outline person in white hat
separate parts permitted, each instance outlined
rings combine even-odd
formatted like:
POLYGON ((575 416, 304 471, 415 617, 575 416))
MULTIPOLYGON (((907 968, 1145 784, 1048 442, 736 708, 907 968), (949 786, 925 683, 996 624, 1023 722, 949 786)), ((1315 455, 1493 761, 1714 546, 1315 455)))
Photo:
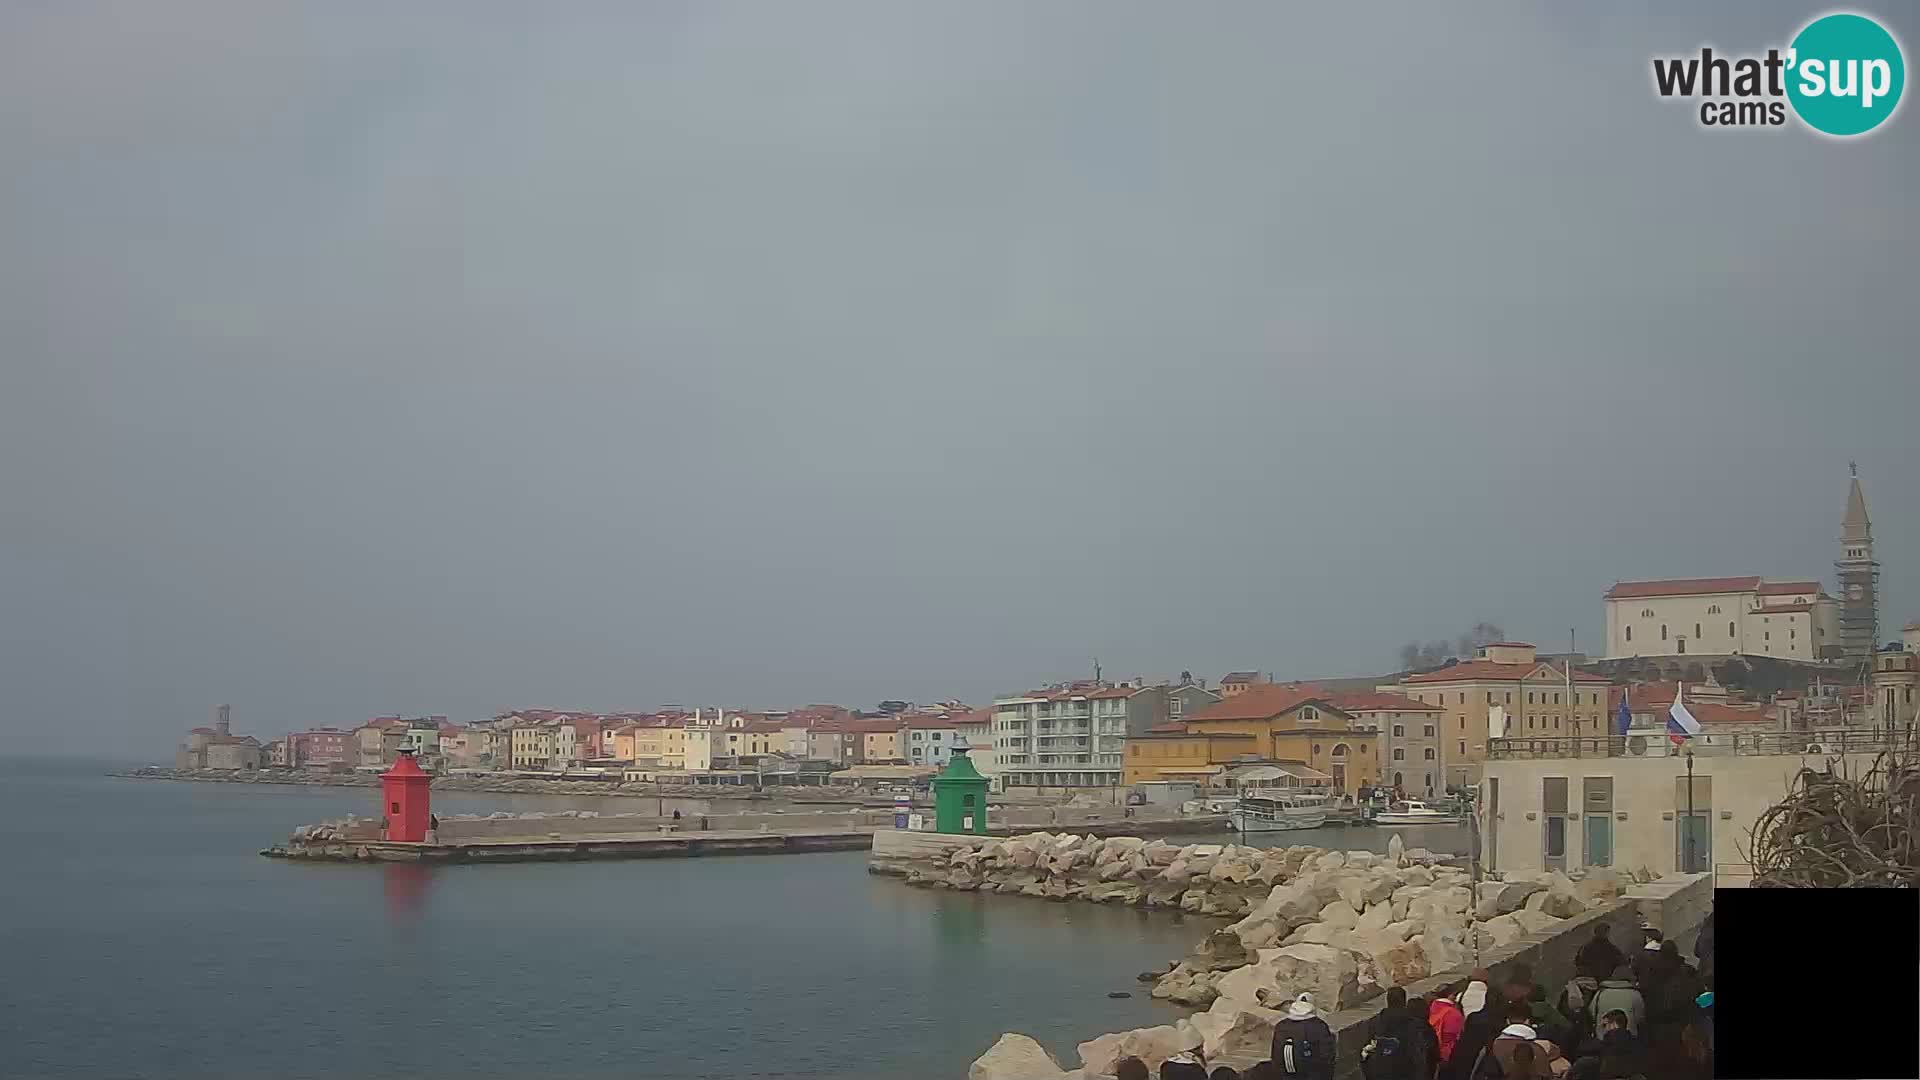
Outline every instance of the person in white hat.
POLYGON ((1310 994, 1302 993, 1286 1005, 1283 1017, 1275 1023, 1271 1061, 1278 1074, 1285 1077, 1299 1077, 1308 1080, 1332 1080, 1335 1074, 1335 1041, 1331 1029, 1318 1014, 1310 994))

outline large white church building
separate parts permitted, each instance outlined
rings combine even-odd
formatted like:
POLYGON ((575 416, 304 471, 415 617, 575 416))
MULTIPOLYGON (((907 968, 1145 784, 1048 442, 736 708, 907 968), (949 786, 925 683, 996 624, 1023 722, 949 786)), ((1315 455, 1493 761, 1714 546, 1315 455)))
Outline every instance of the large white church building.
POLYGON ((1872 653, 1877 629, 1877 563, 1863 494, 1856 474, 1852 479, 1842 525, 1841 554, 1835 565, 1842 595, 1830 596, 1818 580, 1769 581, 1758 576, 1616 582, 1605 594, 1607 637, 1605 660, 1696 655, 1711 657, 1736 655, 1806 662, 1862 658, 1872 653))

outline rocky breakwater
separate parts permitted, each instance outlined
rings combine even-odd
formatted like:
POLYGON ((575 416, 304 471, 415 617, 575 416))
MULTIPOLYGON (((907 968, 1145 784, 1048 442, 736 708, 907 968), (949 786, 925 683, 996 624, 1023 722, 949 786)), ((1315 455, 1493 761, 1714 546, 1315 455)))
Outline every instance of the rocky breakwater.
POLYGON ((1599 870, 1578 880, 1554 873, 1472 883, 1469 874, 1422 850, 1405 850, 1395 835, 1386 855, 1297 847, 1263 850, 1221 845, 1131 845, 1034 836, 1013 847, 981 845, 948 852, 944 872, 921 871, 921 884, 1072 899, 1096 900, 1239 914, 1239 919, 1211 933, 1166 973, 1154 975, 1154 997, 1207 1009, 1170 1024, 1105 1035, 1079 1045, 1080 1068, 1068 1073, 1024 1036, 1009 1034, 972 1066, 969 1080, 1058 1080, 1112 1076, 1117 1060, 1138 1055, 1153 1069, 1180 1050, 1202 1046, 1210 1059, 1265 1059, 1279 1010, 1300 993, 1310 993, 1323 1014, 1358 1006, 1393 986, 1472 968, 1476 956, 1618 899, 1630 878, 1599 870), (1061 858, 1078 849, 1086 860, 1061 858))

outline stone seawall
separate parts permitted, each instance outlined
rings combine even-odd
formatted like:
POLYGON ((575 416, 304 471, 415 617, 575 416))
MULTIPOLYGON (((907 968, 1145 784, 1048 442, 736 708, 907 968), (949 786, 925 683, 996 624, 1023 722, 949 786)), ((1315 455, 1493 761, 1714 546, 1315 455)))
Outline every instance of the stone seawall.
POLYGON ((1079 1045, 1080 1069, 1066 1073, 1026 1036, 1008 1034, 970 1070, 970 1080, 1079 1080, 1110 1076, 1118 1059, 1137 1054, 1155 1070, 1168 1055, 1201 1045, 1211 1061, 1245 1067, 1267 1057, 1277 1007, 1306 992, 1339 1035, 1341 1063, 1356 1063, 1366 1021, 1378 1011, 1385 988, 1398 985, 1425 994, 1479 966, 1533 964, 1544 984, 1569 977, 1573 955, 1601 919, 1625 935, 1645 919, 1666 916, 1673 926, 1700 915, 1711 888, 1705 877, 1678 877, 1647 886, 1633 876, 1600 869, 1575 877, 1554 873, 1473 883, 1468 872, 1391 839, 1387 855, 1310 848, 1254 849, 1227 844, 1175 845, 1129 837, 1103 839, 1042 833, 1001 840, 944 837, 883 844, 878 840, 869 868, 923 886, 1068 901, 1114 903, 1239 918, 1209 935, 1168 971, 1151 975, 1154 997, 1207 1009, 1172 1024, 1103 1036, 1079 1045))

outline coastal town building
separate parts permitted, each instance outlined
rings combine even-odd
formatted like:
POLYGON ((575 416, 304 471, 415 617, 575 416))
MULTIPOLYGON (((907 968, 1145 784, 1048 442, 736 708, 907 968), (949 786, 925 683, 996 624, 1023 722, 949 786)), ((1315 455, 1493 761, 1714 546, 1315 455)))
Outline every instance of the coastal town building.
POLYGON ((547 770, 557 756, 557 726, 549 721, 531 720, 510 728, 509 765, 514 771, 547 770))
POLYGON ((905 747, 905 756, 910 765, 930 765, 944 767, 950 759, 952 749, 961 743, 958 720, 949 715, 905 714, 899 736, 905 747))
POLYGON ((1127 702, 1136 688, 1092 681, 1061 684, 995 700, 993 739, 1003 782, 1009 787, 1115 787, 1121 782, 1124 747, 1127 731, 1127 702))
POLYGON ((955 717, 957 737, 968 749, 968 759, 980 774, 987 777, 994 790, 999 790, 1000 776, 1000 763, 993 736, 994 710, 990 707, 968 711, 955 717))
POLYGON ((1810 663, 1839 655, 1838 626, 1839 606, 1816 580, 1770 582, 1757 576, 1616 582, 1605 595, 1608 642, 1605 658, 1753 656, 1810 663))
POLYGON ((1873 723, 1889 730, 1907 730, 1920 721, 1920 622, 1906 624, 1900 643, 1875 654, 1871 690, 1873 705, 1873 723))
POLYGON ((354 731, 358 767, 371 769, 392 764, 407 741, 408 722, 397 716, 377 717, 354 731))
POLYGON ((234 736, 231 731, 231 707, 226 704, 216 707, 214 725, 193 728, 176 751, 175 767, 180 770, 249 771, 262 768, 267 756, 258 740, 251 736, 234 736))
POLYGON ((286 766, 292 768, 321 768, 333 766, 352 766, 358 760, 353 733, 335 728, 317 728, 288 734, 282 742, 286 745, 286 766))
POLYGON ((849 732, 857 736, 855 764, 900 763, 904 761, 900 745, 901 723, 897 715, 846 721, 843 726, 849 732))
POLYGON ((1258 671, 1238 671, 1227 673, 1221 677, 1219 695, 1224 698, 1230 698, 1246 692, 1251 687, 1270 682, 1268 676, 1258 671))
MULTIPOLYGON (((1383 740, 1378 724, 1336 704, 1337 696, 1314 684, 1260 682, 1167 726, 1194 734, 1252 736, 1252 743, 1239 753, 1261 761, 1297 763, 1330 775, 1334 791, 1352 795, 1381 781, 1383 740)), ((1389 702, 1357 696, 1353 699, 1373 708, 1374 713, 1392 712, 1389 702)), ((1227 743, 1209 743, 1215 753, 1227 743)))
MULTIPOLYGON (((1483 769, 1478 806, 1485 869, 1509 874, 1606 866, 1647 867, 1656 872, 1711 872, 1718 887, 1740 887, 1752 875, 1742 853, 1759 815, 1784 796, 1801 770, 1843 766, 1862 774, 1893 741, 1885 732, 1840 729, 1811 732, 1708 733, 1676 746, 1662 730, 1633 731, 1627 736, 1521 736, 1492 740, 1483 769), (1686 752, 1693 752, 1693 782, 1689 790, 1686 752)), ((1688 705, 1697 717, 1704 706, 1688 705)))
POLYGON ((1180 681, 1148 685, 1142 680, 1132 683, 1136 687, 1127 699, 1126 712, 1126 728, 1129 735, 1143 734, 1161 725, 1181 719, 1222 700, 1222 694, 1207 689, 1186 672, 1182 672, 1180 681))
POLYGON ((1439 729, 1444 711, 1439 705, 1416 700, 1402 694, 1373 691, 1351 691, 1327 693, 1328 702, 1352 717, 1352 727, 1378 733, 1378 781, 1411 797, 1435 798, 1444 793, 1445 780, 1440 763, 1441 738, 1439 729))
POLYGON ((1820 582, 1809 579, 1775 581, 1756 576, 1620 581, 1605 593, 1607 634, 1604 660, 1619 661, 1646 658, 1704 658, 1706 662, 1731 657, 1759 658, 1803 664, 1842 662, 1864 675, 1878 646, 1879 566, 1864 494, 1856 469, 1850 477, 1835 567, 1839 595, 1829 595, 1820 582))
POLYGON ((1491 721, 1499 720, 1503 731, 1514 734, 1587 735, 1603 733, 1607 707, 1606 678, 1575 670, 1570 679, 1566 665, 1540 660, 1533 644, 1502 641, 1483 647, 1478 658, 1407 677, 1378 689, 1442 708, 1437 757, 1447 787, 1463 787, 1475 781, 1485 756, 1491 721))

